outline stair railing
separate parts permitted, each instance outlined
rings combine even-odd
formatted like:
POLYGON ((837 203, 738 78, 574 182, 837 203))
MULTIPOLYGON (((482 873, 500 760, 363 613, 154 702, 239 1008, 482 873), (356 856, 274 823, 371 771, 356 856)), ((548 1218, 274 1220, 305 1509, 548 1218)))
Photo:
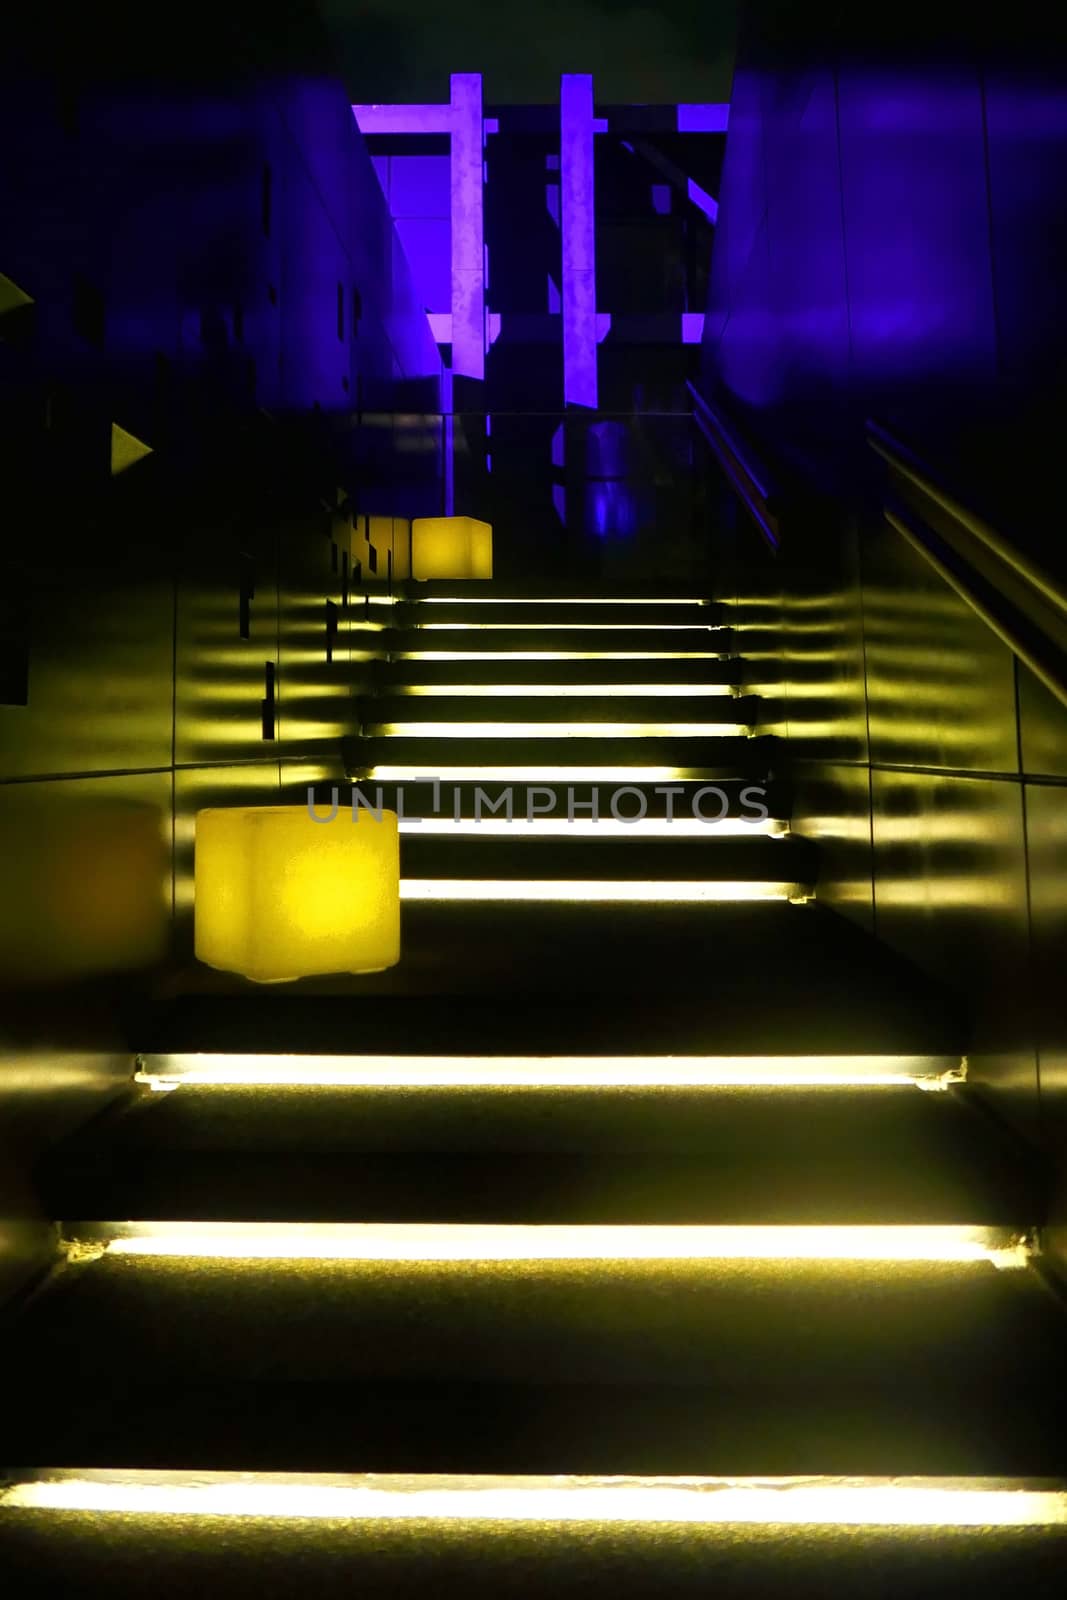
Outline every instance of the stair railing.
POLYGON ((1067 589, 1028 555, 946 489, 912 451, 876 421, 867 420, 867 444, 888 466, 885 519, 925 560, 1065 707, 1067 703, 1067 589))
POLYGON ((777 551, 780 545, 780 496, 772 479, 763 464, 757 461, 752 451, 740 442, 735 432, 690 381, 686 383, 693 403, 693 416, 697 426, 742 504, 771 549, 777 551))

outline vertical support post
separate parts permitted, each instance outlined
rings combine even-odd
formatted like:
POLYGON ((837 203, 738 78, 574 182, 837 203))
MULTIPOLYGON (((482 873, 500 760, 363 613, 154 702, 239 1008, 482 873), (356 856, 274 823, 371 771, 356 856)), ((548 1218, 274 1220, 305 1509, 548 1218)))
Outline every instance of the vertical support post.
POLYGON ((443 515, 450 516, 454 514, 454 449, 453 374, 451 369, 443 366, 441 384, 443 472, 443 515))
POLYGON ((485 283, 483 197, 484 138, 481 73, 451 75, 451 285, 453 373, 464 378, 484 379, 485 372, 485 283))
POLYGON ((563 339, 564 403, 595 409, 598 403, 597 358, 593 80, 590 74, 565 74, 561 76, 560 217, 562 244, 561 302, 563 339))

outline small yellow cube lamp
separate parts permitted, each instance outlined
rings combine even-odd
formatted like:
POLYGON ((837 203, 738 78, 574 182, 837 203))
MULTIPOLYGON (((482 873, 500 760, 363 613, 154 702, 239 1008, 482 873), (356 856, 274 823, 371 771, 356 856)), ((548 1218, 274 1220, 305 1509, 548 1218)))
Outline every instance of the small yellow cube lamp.
POLYGON ((493 532, 491 524, 468 517, 416 518, 411 525, 411 576, 416 581, 464 579, 491 579, 493 570, 493 532))
POLYGON ((400 959, 399 840, 396 812, 340 809, 332 820, 316 820, 305 807, 209 808, 197 813, 195 851, 195 951, 198 961, 261 983, 280 982, 316 975, 377 972, 395 965, 400 959))

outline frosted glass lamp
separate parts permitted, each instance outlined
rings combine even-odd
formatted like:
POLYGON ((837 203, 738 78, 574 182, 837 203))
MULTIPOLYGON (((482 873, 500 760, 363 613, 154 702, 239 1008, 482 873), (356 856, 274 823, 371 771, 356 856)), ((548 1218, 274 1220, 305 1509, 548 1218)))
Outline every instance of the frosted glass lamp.
POLYGON ((417 581, 467 579, 491 579, 493 568, 493 532, 491 524, 468 517, 416 518, 411 525, 411 577, 417 581))
POLYGON ((198 961, 261 983, 280 982, 316 975, 377 972, 395 965, 400 958, 399 842, 396 812, 339 811, 332 821, 314 820, 306 807, 207 808, 197 814, 195 853, 195 951, 198 961))

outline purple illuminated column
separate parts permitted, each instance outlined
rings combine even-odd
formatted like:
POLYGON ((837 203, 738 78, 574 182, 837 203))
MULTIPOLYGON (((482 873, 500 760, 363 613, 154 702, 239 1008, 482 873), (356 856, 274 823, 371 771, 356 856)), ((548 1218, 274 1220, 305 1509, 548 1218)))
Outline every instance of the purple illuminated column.
POLYGON ((596 409, 598 403, 597 352, 593 82, 591 74, 563 74, 561 80, 560 215, 562 243, 561 301, 563 336, 564 404, 596 409))
POLYGON ((467 378, 483 379, 485 371, 485 288, 483 218, 483 119, 481 74, 452 74, 451 79, 451 231, 452 373, 467 378))

